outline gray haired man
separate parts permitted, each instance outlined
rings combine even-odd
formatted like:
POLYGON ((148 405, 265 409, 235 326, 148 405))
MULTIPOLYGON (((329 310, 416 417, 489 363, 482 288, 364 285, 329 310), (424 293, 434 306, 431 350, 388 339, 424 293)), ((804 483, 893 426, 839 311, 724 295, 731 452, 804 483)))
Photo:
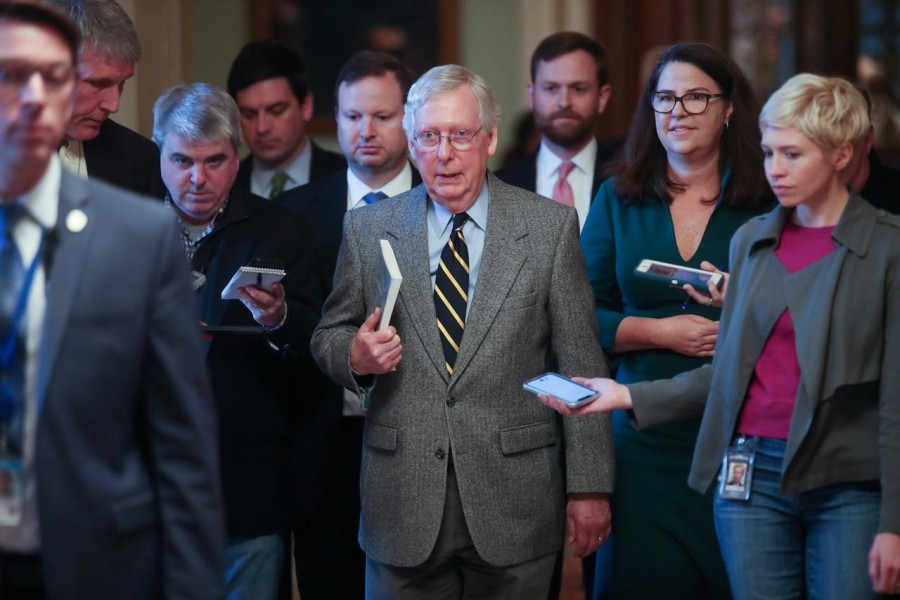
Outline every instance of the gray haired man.
POLYGON ((257 196, 235 184, 239 164, 237 154, 241 141, 240 119, 235 101, 216 86, 201 83, 177 86, 163 93, 154 105, 154 139, 161 151, 161 172, 168 191, 166 202, 177 216, 186 257, 196 275, 198 301, 203 311, 202 319, 212 336, 206 355, 218 409, 221 467, 226 515, 226 585, 228 597, 264 599, 276 598, 285 555, 284 538, 288 530, 288 502, 291 434, 299 410, 322 396, 314 384, 319 380, 309 354, 309 341, 322 302, 323 276, 312 243, 313 236, 304 218, 257 196), (251 284, 239 289, 239 300, 223 300, 220 294, 238 269, 265 259, 263 267, 282 268, 287 275, 268 289, 251 284))
POLYGON ((575 210, 503 183, 487 171, 487 160, 496 150, 499 107, 484 80, 461 66, 434 67, 412 86, 405 105, 403 124, 424 183, 405 194, 347 213, 334 283, 311 347, 318 363, 338 384, 370 398, 364 434, 361 492, 362 514, 360 540, 367 557, 367 598, 546 598, 556 553, 568 532, 580 556, 596 549, 609 532, 608 494, 612 489, 612 447, 609 420, 559 419, 521 388, 523 382, 555 366, 563 373, 607 372, 598 343, 592 298, 578 244, 578 220, 575 210), (390 326, 376 331, 380 314, 378 288, 381 238, 391 242, 404 280, 390 326))
POLYGON ((81 32, 82 44, 77 68, 78 80, 74 96, 73 114, 67 127, 64 141, 59 153, 64 164, 82 177, 96 177, 135 192, 161 199, 164 192, 158 169, 159 154, 154 144, 139 134, 109 119, 118 109, 125 82, 133 76, 143 50, 133 22, 115 0, 45 0, 70 16, 81 32))

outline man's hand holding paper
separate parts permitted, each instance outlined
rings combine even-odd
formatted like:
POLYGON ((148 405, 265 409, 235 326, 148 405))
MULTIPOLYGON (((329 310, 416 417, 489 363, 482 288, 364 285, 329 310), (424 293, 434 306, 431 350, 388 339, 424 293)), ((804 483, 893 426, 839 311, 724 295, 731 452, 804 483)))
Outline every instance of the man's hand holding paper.
POLYGON ((350 347, 350 364, 354 372, 361 375, 378 375, 395 370, 402 357, 402 344, 394 326, 389 326, 380 330, 376 330, 381 314, 381 308, 376 308, 359 329, 350 347))
POLYGON ((271 293, 252 285, 239 288, 240 299, 250 311, 255 321, 264 326, 272 328, 280 326, 286 318, 287 308, 284 288, 281 283, 273 283, 271 293))

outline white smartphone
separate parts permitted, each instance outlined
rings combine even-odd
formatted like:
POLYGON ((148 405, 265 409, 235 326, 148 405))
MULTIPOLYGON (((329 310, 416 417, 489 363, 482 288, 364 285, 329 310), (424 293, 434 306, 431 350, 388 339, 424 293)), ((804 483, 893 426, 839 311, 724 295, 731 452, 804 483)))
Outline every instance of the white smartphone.
POLYGON ((554 372, 549 372, 527 381, 523 385, 524 389, 537 394, 541 393, 550 394, 566 403, 569 407, 577 407, 587 403, 598 393, 591 388, 577 383, 569 378, 554 372))
POLYGON ((672 286, 681 287, 685 284, 690 284, 700 292, 707 289, 707 282, 712 281, 716 287, 720 287, 724 277, 721 273, 706 271, 685 266, 666 263, 644 258, 635 269, 635 275, 667 283, 672 286))

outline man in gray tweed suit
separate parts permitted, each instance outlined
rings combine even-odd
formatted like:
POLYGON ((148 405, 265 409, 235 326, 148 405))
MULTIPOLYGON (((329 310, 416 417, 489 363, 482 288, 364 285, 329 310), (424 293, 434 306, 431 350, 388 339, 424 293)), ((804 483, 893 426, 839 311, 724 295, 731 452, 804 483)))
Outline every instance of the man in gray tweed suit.
POLYGON ((368 398, 361 481, 362 511, 360 542, 367 555, 367 598, 545 598, 555 558, 567 535, 579 556, 594 551, 609 534, 610 519, 607 495, 613 486, 612 446, 609 420, 559 418, 521 387, 523 382, 553 367, 563 373, 607 373, 598 343, 592 298, 578 244, 578 220, 575 210, 505 184, 487 172, 487 159, 496 152, 498 106, 482 78, 457 65, 432 68, 411 88, 404 110, 404 128, 424 183, 408 192, 347 213, 333 290, 311 344, 318 364, 339 384, 368 398), (380 238, 390 241, 404 280, 390 326, 376 331, 379 319, 380 238))

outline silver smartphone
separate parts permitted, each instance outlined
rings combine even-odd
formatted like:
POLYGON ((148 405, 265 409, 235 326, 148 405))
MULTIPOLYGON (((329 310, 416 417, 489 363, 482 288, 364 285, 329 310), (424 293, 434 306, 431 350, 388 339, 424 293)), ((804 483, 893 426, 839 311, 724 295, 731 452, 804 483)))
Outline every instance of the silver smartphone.
POLYGON ((676 265, 643 258, 635 269, 635 275, 663 282, 676 287, 681 287, 685 284, 690 284, 701 292, 707 288, 707 282, 712 281, 716 287, 720 287, 724 277, 721 273, 711 272, 680 265, 676 265))
POLYGON ((537 394, 542 393, 552 395, 561 400, 571 407, 577 407, 587 403, 598 393, 591 388, 577 383, 569 378, 554 372, 549 372, 527 381, 523 385, 524 389, 537 394))

